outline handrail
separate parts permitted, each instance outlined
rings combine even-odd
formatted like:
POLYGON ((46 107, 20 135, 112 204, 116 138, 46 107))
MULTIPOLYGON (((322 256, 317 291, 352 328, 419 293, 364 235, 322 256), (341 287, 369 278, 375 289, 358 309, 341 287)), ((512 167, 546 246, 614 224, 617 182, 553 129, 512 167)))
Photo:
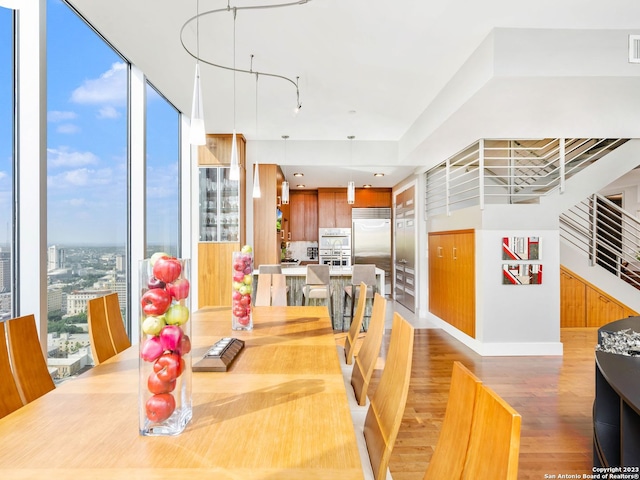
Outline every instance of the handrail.
POLYGON ((476 205, 494 204, 539 203, 539 198, 557 189, 563 192, 566 180, 627 141, 629 139, 588 138, 547 139, 481 139, 427 171, 425 175, 426 187, 425 204, 427 216, 450 213, 452 208, 458 209, 476 205))
POLYGON ((562 214, 560 218, 560 237, 586 255, 592 265, 599 265, 640 290, 640 220, 633 214, 625 210, 602 195, 593 194, 562 214))

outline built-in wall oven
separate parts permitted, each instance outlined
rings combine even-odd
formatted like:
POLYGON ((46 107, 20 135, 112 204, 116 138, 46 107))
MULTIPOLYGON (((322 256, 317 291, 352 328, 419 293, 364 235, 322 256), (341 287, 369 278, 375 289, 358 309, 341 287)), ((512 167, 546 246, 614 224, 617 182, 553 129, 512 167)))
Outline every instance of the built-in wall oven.
POLYGON ((351 266, 351 229, 347 228, 319 228, 319 263, 336 267, 341 267, 343 268, 351 266))

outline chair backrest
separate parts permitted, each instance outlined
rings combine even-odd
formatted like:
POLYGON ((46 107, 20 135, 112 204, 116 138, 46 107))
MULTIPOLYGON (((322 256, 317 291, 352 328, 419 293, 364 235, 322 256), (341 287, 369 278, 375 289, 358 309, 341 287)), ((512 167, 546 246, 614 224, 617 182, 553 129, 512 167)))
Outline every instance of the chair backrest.
POLYGON ((21 407, 23 403, 14 378, 10 363, 5 334, 5 326, 4 322, 0 322, 0 378, 2 379, 0 382, 0 418, 5 416, 21 407))
POLYGON ((373 395, 365 418, 364 433, 367 448, 375 479, 380 480, 385 478, 391 453, 400 427, 406 404, 410 380, 413 350, 414 328, 397 311, 394 316, 389 347, 380 381, 373 395))
POLYGON ((366 402, 368 388, 377 360, 379 357, 384 331, 387 300, 376 292, 374 298, 369 328, 356 357, 351 378, 351 384, 354 390, 355 397, 359 405, 364 406, 366 402))
POLYGON ((471 428, 477 395, 482 382, 460 362, 454 361, 449 394, 445 415, 440 431, 438 441, 423 480, 437 480, 445 478, 453 480, 460 479, 464 466, 471 432, 471 428))
POLYGON ((281 274, 282 272, 282 268, 280 264, 261 264, 258 269, 258 273, 261 274, 281 274))
POLYGON ((113 345, 116 353, 118 353, 130 347, 131 343, 125 329, 119 302, 118 294, 115 292, 104 296, 105 309, 107 317, 107 322, 113 345))
POLYGON ((356 264, 352 266, 352 285, 358 285, 363 281, 374 293, 376 286, 376 279, 375 264, 356 264))
POLYGON ((30 402, 54 389, 55 385, 49 372, 36 327, 35 316, 32 314, 11 319, 6 321, 9 344, 9 353, 16 383, 25 404, 30 402))
POLYGON ((271 305, 276 306, 287 306, 287 292, 286 279, 284 274, 280 273, 281 274, 272 274, 271 305))
POLYGON ((355 345, 363 323, 365 309, 367 285, 363 282, 358 286, 359 292, 357 305, 345 342, 345 360, 346 364, 350 365, 353 363, 354 351, 355 345))
POLYGON ((271 306, 271 290, 272 274, 268 273, 258 273, 258 281, 254 303, 255 306, 271 306))
POLYGON ((306 279, 305 283, 308 285, 329 285, 330 281, 330 269, 329 265, 309 264, 306 271, 306 279))
POLYGON ((517 479, 521 424, 521 416, 507 403, 503 399, 487 386, 481 385, 477 396, 466 459, 461 479, 469 480, 482 479, 513 480, 517 479))
POLYGON ((89 334, 91 343, 91 347, 95 364, 97 365, 105 361, 113 356, 117 353, 110 334, 108 323, 107 310, 106 312, 104 297, 99 297, 88 300, 87 304, 87 313, 89 334))

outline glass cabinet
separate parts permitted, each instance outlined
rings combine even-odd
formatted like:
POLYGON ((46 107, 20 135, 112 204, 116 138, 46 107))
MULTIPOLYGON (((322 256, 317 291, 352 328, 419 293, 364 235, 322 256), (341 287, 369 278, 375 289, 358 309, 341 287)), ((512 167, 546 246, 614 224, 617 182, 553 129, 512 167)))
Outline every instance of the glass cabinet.
POLYGON ((199 237, 199 242, 239 242, 240 199, 239 194, 238 181, 229 179, 230 167, 206 166, 208 167, 199 167, 199 182, 200 186, 199 197, 199 210, 200 214, 199 237))

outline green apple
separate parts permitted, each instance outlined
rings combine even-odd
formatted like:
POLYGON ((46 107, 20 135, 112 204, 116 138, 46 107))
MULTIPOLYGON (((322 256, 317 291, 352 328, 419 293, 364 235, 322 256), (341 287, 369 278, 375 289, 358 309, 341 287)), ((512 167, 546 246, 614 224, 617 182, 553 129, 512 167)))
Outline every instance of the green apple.
POLYGON ((253 275, 249 274, 245 275, 244 276, 243 283, 246 285, 251 285, 253 281, 253 275))
POLYGON ((250 285, 240 285, 242 286, 238 290, 241 295, 244 295, 252 293, 252 286, 250 285))
POLYGON ((237 291, 241 288, 243 284, 240 282, 238 282, 234 281, 232 285, 233 289, 233 290, 237 291))
POLYGON ((142 329, 145 334, 152 335, 158 335, 162 329, 165 325, 165 320, 163 316, 147 316, 144 320, 142 324, 142 329))
POLYGON ((150 258, 150 263, 152 267, 155 263, 157 259, 164 257, 170 257, 172 256, 165 252, 155 252, 150 258))
POLYGON ((244 245, 241 249, 241 253, 252 253, 252 247, 249 245, 244 245))
POLYGON ((188 321, 189 317, 189 310, 186 306, 178 304, 174 304, 168 309, 164 315, 166 323, 169 325, 183 325, 188 321))

